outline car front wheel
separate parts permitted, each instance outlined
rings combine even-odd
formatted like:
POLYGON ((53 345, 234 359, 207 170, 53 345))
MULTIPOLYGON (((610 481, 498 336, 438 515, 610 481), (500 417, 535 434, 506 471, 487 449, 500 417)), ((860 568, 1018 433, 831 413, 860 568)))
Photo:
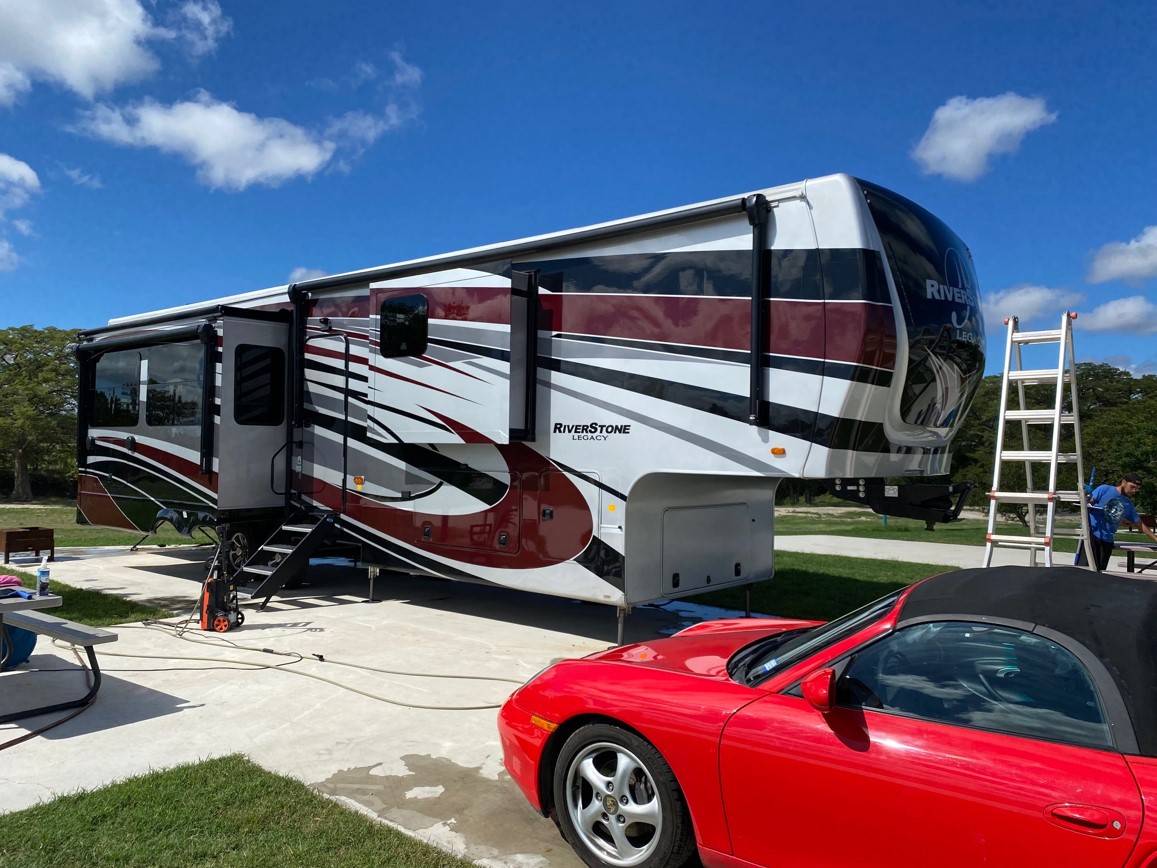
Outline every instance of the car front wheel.
POLYGON ((565 741, 555 768, 553 790, 555 809, 564 836, 584 861, 595 868, 677 868, 688 861, 695 849, 690 817, 683 795, 669 765, 652 745, 632 732, 609 724, 591 724, 579 729, 565 741))

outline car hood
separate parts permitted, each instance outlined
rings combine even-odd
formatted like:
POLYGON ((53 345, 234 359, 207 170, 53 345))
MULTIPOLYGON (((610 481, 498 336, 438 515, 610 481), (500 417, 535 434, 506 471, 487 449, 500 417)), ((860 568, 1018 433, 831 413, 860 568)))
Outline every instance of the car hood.
POLYGON ((752 642, 788 630, 815 626, 823 622, 781 619, 732 619, 698 624, 668 638, 657 639, 614 648, 591 655, 585 659, 693 674, 719 680, 728 680, 726 668, 728 661, 736 651, 752 642))

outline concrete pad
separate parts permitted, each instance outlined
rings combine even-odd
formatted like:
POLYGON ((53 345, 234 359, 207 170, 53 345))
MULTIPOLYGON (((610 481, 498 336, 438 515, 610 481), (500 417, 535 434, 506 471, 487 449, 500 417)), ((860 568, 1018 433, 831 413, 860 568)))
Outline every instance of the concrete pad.
MULTIPOLYGON (((300 779, 324 793, 470 859, 498 866, 579 866, 551 822, 536 815, 503 770, 495 720, 497 708, 513 689, 557 658, 583 655, 613 645, 617 634, 614 608, 469 584, 383 574, 374 585, 378 602, 368 602, 366 570, 334 563, 311 566, 311 585, 282 593, 262 612, 247 604, 245 626, 225 634, 138 625, 115 627, 119 641, 96 649, 105 680, 94 705, 69 722, 3 752, 0 812, 15 811, 78 789, 94 789, 118 779, 226 753, 243 752, 265 768, 300 779)), ((206 549, 157 549, 59 552, 51 576, 68 584, 155 603, 192 616, 207 555, 206 549)), ((72 654, 41 636, 29 666, 0 675, 0 713, 83 695, 85 678, 72 654)), ((630 642, 673 631, 722 611, 640 607, 626 621, 630 642)), ((0 727, 0 743, 65 716, 59 713, 0 727)))

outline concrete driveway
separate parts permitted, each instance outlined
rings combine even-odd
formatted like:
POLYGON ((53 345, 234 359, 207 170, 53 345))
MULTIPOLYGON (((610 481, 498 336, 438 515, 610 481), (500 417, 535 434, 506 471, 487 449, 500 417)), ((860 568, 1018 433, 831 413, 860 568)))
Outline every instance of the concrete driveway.
MULTIPOLYGON (((462 583, 384 575, 375 583, 376 602, 368 602, 366 570, 336 564, 311 566, 311 586, 285 592, 262 611, 247 605, 245 626, 223 635, 136 625, 115 628, 120 640, 97 649, 105 679, 95 704, 73 720, 1 753, 0 813, 19 810, 69 791, 96 788, 118 779, 225 753, 243 752, 266 769, 298 778, 321 792, 467 858, 494 866, 579 866, 551 822, 536 815, 503 770, 495 723, 496 708, 515 687, 557 658, 583 655, 615 643, 616 619, 612 608, 462 583)), ((59 553, 51 576, 71 585, 153 602, 183 613, 193 612, 207 549, 153 549, 59 553)), ((83 677, 72 654, 41 636, 30 665, 45 672, 16 671, 0 675, 0 713, 84 694, 83 677)), ((669 633, 699 618, 644 606, 628 618, 628 641, 669 633)), ((0 726, 0 744, 56 718, 57 714, 0 726)))

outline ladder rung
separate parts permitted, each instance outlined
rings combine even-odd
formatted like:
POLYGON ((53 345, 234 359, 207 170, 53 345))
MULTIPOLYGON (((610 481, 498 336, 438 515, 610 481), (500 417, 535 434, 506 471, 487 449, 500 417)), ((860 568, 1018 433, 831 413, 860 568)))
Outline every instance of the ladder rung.
POLYGON ((989 499, 1005 503, 1043 504, 1052 501, 1074 503, 1080 503, 1080 492, 1060 490, 1054 493, 1045 491, 1031 492, 1011 492, 989 491, 989 499))
MULTIPOLYGON (((1053 462, 1054 454, 1051 450, 1004 450, 1000 456, 1000 461, 1007 461, 1053 462)), ((1055 453, 1056 463, 1077 463, 1079 456, 1075 453, 1055 453)))
POLYGON ((1033 548, 1038 549, 1051 548, 1051 538, 1045 537, 1030 537, 1006 535, 990 534, 987 537, 987 541, 995 545, 1000 545, 1008 547, 1023 548, 1033 548))
POLYGON ((1012 337, 1015 343, 1025 344, 1040 343, 1059 342, 1062 338, 1062 334, 1061 330, 1046 330, 1044 331, 1036 331, 1014 332, 1012 337))
MULTIPOLYGON (((1022 370, 1018 371, 1009 371, 1007 375, 1009 381, 1027 385, 1057 384, 1058 380, 1059 370, 1022 370)), ((1064 371, 1063 376, 1063 382, 1070 382, 1071 376, 1070 371, 1064 371)))
MULTIPOLYGON (((1006 420, 1013 421, 1022 421, 1032 424, 1052 424, 1057 417, 1054 410, 1048 409, 1034 409, 1032 410, 1010 410, 1005 413, 1006 420)), ((1075 420, 1073 414, 1065 412, 1060 414, 1059 420, 1060 424, 1073 424, 1075 420)))

